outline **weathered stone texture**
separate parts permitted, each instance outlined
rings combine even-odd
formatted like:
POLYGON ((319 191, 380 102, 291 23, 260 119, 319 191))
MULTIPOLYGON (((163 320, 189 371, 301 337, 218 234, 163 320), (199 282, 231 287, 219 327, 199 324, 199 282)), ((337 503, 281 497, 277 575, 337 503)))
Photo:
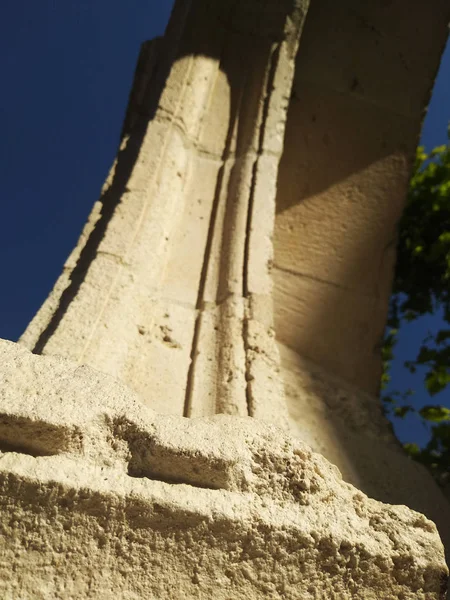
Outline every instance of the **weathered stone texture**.
POLYGON ((395 257, 395 228, 403 207, 411 157, 450 20, 448 0, 421 3, 399 0, 373 2, 309 0, 179 0, 164 38, 143 44, 116 161, 78 242, 51 294, 19 342, 38 356, 12 344, 1 343, 0 378, 1 499, 4 503, 1 598, 153 598, 442 599, 447 571, 435 525, 403 503, 433 519, 450 550, 450 506, 427 472, 404 455, 383 415, 377 395, 381 363, 380 350, 395 257), (348 484, 325 458, 338 466, 348 484))
POLYGON ((404 504, 426 515, 436 523, 445 547, 450 549, 450 505, 426 468, 409 458, 394 435, 392 427, 382 412, 380 404, 372 395, 362 391, 300 356, 285 346, 279 345, 282 366, 282 372, 289 415, 291 433, 309 445, 315 452, 319 452, 340 469, 344 479, 377 500, 392 504, 404 504))
POLYGON ((156 415, 122 384, 87 367, 78 367, 62 359, 36 356, 14 344, 1 342, 2 382, 0 389, 0 438, 3 452, 0 459, 2 552, 0 567, 0 594, 5 600, 99 598, 272 598, 306 600, 310 598, 436 600, 442 597, 447 578, 443 549, 433 522, 403 506, 388 506, 370 499, 342 479, 338 470, 300 441, 254 419, 225 416, 191 420, 180 417, 156 415))
POLYGON ((272 235, 278 165, 283 148, 284 128, 294 74, 295 56, 309 0, 283 0, 279 2, 210 2, 198 0, 187 10, 177 3, 165 41, 144 45, 125 122, 121 149, 99 202, 52 293, 23 336, 20 342, 37 353, 64 355, 118 377, 138 392, 142 400, 161 413, 196 416, 224 413, 260 417, 287 426, 287 416, 278 369, 278 353, 274 340, 271 294, 272 235))
POLYGON ((297 55, 295 76, 286 129, 285 148, 279 174, 276 204, 274 290, 275 317, 277 338, 301 355, 364 390, 378 394, 381 371, 380 347, 383 338, 395 259, 396 230, 404 205, 412 158, 418 141, 422 121, 448 31, 450 3, 446 0, 425 3, 406 0, 390 0, 377 2, 318 0, 311 2, 297 55))
POLYGON ((401 0, 375 3, 352 1, 317 0, 310 5, 297 56, 295 77, 286 128, 285 147, 278 175, 274 240, 274 294, 275 326, 292 431, 339 467, 345 479, 381 501, 410 505, 435 520, 450 553, 450 506, 427 472, 406 458, 381 412, 378 396, 381 370, 381 352, 395 258, 396 228, 405 202, 411 158, 414 154, 425 109, 448 32, 450 4, 444 0, 425 5, 401 0))

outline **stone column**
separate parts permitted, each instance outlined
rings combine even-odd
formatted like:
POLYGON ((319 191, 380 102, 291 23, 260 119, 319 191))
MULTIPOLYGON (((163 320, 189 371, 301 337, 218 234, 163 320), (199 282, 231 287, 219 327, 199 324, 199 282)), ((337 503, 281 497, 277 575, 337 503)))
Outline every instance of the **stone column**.
POLYGON ((97 204, 55 288, 19 342, 37 353, 62 355, 120 378, 140 394, 142 400, 159 412, 195 416, 224 413, 265 418, 286 426, 287 421, 273 328, 270 268, 272 261, 272 237, 278 164, 282 153, 285 123, 293 79, 295 56, 309 0, 284 0, 276 2, 198 0, 176 5, 164 40, 144 45, 138 65, 119 154, 97 204))

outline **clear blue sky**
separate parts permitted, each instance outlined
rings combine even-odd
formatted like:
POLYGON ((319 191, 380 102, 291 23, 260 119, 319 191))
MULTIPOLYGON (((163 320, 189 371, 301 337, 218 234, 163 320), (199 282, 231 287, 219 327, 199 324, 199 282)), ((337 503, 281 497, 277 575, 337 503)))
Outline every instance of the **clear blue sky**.
MULTIPOLYGON (((0 223, 0 268, 2 287, 0 298, 0 337, 16 340, 48 294, 77 238, 114 158, 139 47, 142 41, 163 34, 173 0, 60 0, 3 0, 0 27, 0 64, 3 86, 0 107, 0 157, 2 189, 2 219, 0 223)), ((450 117, 450 45, 445 54, 423 132, 423 142, 428 148, 445 142, 446 125, 450 117)), ((417 347, 428 328, 439 326, 439 319, 431 318, 422 323, 407 328, 401 338, 393 371, 393 386, 399 388, 411 387, 415 383, 400 365, 402 361, 410 357, 411 348, 417 347)), ((425 440, 426 432, 411 418, 398 424, 397 431, 403 440, 425 440)), ((426 402, 423 393, 417 393, 417 403, 426 402)))

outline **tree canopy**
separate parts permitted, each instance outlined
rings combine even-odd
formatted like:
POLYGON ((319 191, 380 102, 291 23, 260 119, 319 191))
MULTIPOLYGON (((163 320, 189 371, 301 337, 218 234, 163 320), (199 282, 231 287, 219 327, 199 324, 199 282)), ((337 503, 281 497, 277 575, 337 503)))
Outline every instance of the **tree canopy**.
MULTIPOLYGON (((392 295, 390 299, 388 325, 383 350, 384 369, 382 386, 385 390, 389 380, 389 366, 394 357, 395 347, 402 323, 414 321, 425 315, 442 311, 444 324, 439 330, 426 336, 418 349, 414 360, 405 361, 404 366, 413 374, 420 368, 424 373, 424 387, 431 397, 446 389, 450 382, 450 125, 447 144, 438 147, 427 153, 423 146, 418 147, 405 210, 399 225, 398 236, 397 261, 392 295)), ((431 437, 427 445, 421 448, 417 443, 411 442, 404 444, 405 450, 414 458, 427 466, 440 484, 446 484, 450 479, 450 409, 440 404, 427 404, 418 409, 411 405, 410 400, 413 390, 405 390, 384 394, 383 399, 386 412, 390 416, 400 418, 411 412, 431 426, 431 437)))

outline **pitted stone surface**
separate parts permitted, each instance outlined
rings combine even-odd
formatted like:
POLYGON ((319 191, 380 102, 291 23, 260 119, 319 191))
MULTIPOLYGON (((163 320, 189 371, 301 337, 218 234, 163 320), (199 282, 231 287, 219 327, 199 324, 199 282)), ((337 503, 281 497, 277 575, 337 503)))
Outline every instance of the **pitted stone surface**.
POLYGON ((56 357, 37 357, 14 343, 0 343, 0 478, 2 513, 0 596, 5 599, 66 598, 243 598, 436 599, 444 597, 447 575, 442 545, 433 522, 404 506, 390 506, 373 500, 342 480, 339 470, 298 440, 272 426, 250 418, 224 416, 196 419, 158 415, 141 403, 134 393, 111 377, 56 357))
POLYGON ((410 167, 428 97, 447 36, 450 8, 448 0, 411 4, 410 0, 371 3, 325 0, 177 0, 164 37, 142 46, 116 160, 79 240, 53 290, 18 342, 37 354, 60 355, 113 376, 135 391, 142 402, 159 413, 198 418, 221 413, 262 419, 297 435, 339 467, 344 478, 367 494, 390 504, 406 504, 436 522, 450 561, 450 506, 426 470, 406 456, 381 412, 378 391, 381 368, 381 350, 395 258, 396 227, 404 204, 410 167))
POLYGON ((381 413, 377 393, 381 364, 380 351, 394 262, 395 230, 404 202, 410 162, 450 18, 449 0, 413 5, 409 0, 375 3, 293 0, 177 0, 164 38, 143 45, 116 161, 80 238, 51 294, 19 341, 44 359, 4 342, 0 349, 0 481, 2 506, 1 598, 144 598, 431 599, 443 597, 447 572, 435 525, 402 503, 424 512, 435 521, 449 549, 449 506, 429 475, 402 453, 381 413), (337 469, 312 450, 323 452, 358 488, 391 506, 371 499, 343 481, 337 469), (248 418, 246 414, 279 426, 299 439, 248 418), (50 357, 62 355, 74 363, 50 357))
POLYGON ((82 234, 51 294, 19 341, 38 354, 61 355, 121 379, 158 413, 198 417, 220 413, 261 418, 288 429, 288 421, 273 326, 271 265, 273 261, 272 239, 278 166, 283 151, 284 130, 294 76, 295 58, 310 0, 196 0, 192 3, 176 2, 165 39, 143 45, 138 64, 117 159, 82 234))

